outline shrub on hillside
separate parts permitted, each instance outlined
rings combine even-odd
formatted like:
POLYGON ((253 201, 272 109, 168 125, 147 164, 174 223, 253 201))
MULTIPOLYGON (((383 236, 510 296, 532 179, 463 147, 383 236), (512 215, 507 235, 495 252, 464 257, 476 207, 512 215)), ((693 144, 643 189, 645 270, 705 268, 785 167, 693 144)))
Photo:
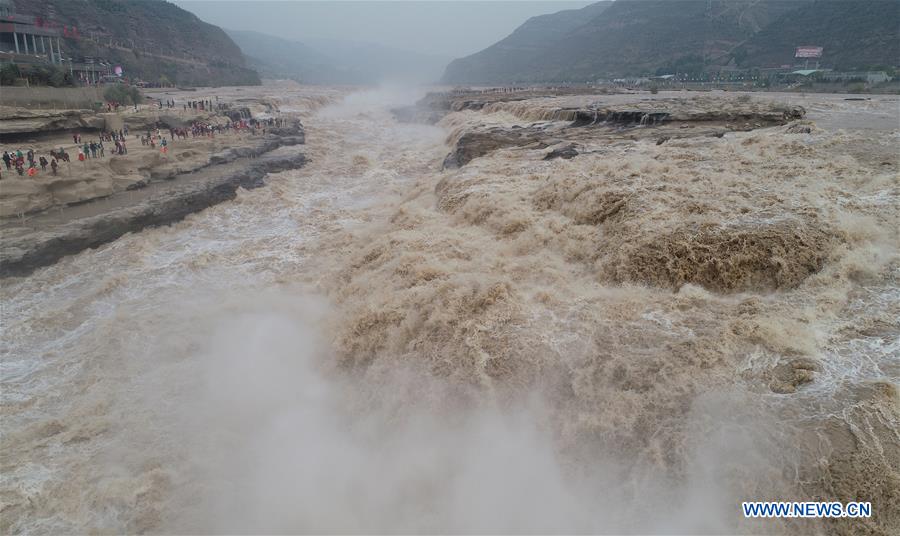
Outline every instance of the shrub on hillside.
POLYGON ((117 102, 121 104, 137 104, 141 103, 143 98, 141 92, 137 87, 124 85, 125 84, 116 84, 110 86, 105 89, 103 95, 105 100, 109 102, 117 102))
POLYGON ((71 87, 77 85, 69 72, 62 68, 52 65, 35 65, 30 68, 26 75, 32 85, 58 87, 71 87))
POLYGON ((0 69, 0 85, 9 86, 14 85, 15 81, 21 77, 20 71, 17 65, 10 63, 4 63, 0 69))
POLYGON ((41 65, 21 66, 10 63, 7 63, 0 67, 0 84, 5 85, 14 85, 17 79, 26 78, 31 86, 69 87, 77 85, 69 72, 54 65, 41 65))

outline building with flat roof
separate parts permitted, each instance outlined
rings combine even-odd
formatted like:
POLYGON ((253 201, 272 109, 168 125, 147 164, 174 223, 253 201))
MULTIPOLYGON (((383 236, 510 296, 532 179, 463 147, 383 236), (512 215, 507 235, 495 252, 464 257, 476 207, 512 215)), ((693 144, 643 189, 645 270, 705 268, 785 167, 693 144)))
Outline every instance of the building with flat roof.
POLYGON ((43 61, 48 61, 52 63, 59 63, 61 58, 60 45, 60 37, 65 35, 67 29, 51 23, 45 19, 16 13, 11 0, 0 0, 0 51, 3 55, 3 59, 17 63, 31 63, 43 61))
POLYGON ((83 83, 100 83, 104 76, 111 75, 113 66, 99 58, 86 57, 82 58, 63 57, 59 39, 78 38, 76 28, 62 25, 46 18, 20 14, 16 12, 11 0, 0 0, 0 63, 5 62, 24 66, 44 64, 56 64, 69 71, 72 77, 83 83))

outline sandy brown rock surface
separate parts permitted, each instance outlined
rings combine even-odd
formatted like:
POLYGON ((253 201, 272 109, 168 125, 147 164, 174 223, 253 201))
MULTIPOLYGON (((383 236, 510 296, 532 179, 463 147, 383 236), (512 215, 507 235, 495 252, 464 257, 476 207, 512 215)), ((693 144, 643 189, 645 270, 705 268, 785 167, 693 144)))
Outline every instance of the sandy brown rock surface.
POLYGON ((196 121, 212 124, 225 124, 230 120, 224 115, 205 112, 162 111, 145 105, 139 112, 124 110, 117 113, 96 113, 86 110, 48 111, 6 108, 6 119, 0 118, 0 128, 4 133, 3 150, 35 150, 36 158, 43 155, 49 162, 51 150, 64 149, 70 156, 70 163, 61 162, 57 175, 52 175, 50 167, 32 177, 3 169, 0 185, 0 217, 16 216, 108 196, 146 183, 199 169, 208 164, 212 155, 232 146, 253 147, 261 137, 250 133, 239 134, 231 133, 214 138, 198 137, 185 140, 169 140, 169 152, 164 154, 159 147, 142 146, 138 137, 159 124, 163 125, 160 132, 169 139, 168 126, 185 127, 196 121), (105 142, 105 157, 78 162, 77 155, 80 146, 73 142, 71 133, 81 133, 83 142, 99 141, 98 130, 118 130, 127 125, 130 131, 127 141, 128 155, 112 155, 113 142, 105 142), (16 119, 23 116, 31 119, 16 119))

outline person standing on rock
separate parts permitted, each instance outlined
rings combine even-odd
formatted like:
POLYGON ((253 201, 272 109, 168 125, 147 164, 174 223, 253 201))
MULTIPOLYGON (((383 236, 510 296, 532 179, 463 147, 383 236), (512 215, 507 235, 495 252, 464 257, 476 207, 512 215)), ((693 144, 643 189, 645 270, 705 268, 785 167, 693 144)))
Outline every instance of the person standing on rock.
POLYGON ((83 154, 85 155, 85 159, 90 157, 90 147, 89 145, 86 141, 83 146, 83 154))
POLYGON ((7 170, 11 170, 11 161, 12 159, 7 151, 4 151, 3 156, 2 158, 4 163, 7 170))
POLYGON ((44 156, 40 156, 39 161, 40 166, 42 171, 45 172, 48 164, 48 162, 44 156))
POLYGON ((54 175, 58 174, 57 173, 58 164, 56 159, 52 157, 50 164, 53 176, 54 175))

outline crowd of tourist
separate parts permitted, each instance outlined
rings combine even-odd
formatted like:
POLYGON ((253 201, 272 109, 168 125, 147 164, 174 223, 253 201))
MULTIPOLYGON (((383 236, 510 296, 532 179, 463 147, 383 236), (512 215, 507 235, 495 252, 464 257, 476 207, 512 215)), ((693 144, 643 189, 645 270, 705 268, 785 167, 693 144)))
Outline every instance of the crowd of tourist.
POLYGON ((224 104, 220 104, 218 97, 215 97, 215 103, 210 99, 193 100, 183 103, 183 110, 198 110, 202 111, 223 110, 226 108, 224 104))
MULTIPOLYGON (((212 111, 216 110, 221 111, 227 109, 227 105, 219 103, 219 98, 215 96, 215 100, 211 99, 202 99, 186 101, 182 103, 182 110, 185 111, 189 110, 194 111, 212 111)), ((177 109, 177 102, 173 99, 160 99, 156 101, 158 109, 177 109)))
POLYGON ((62 157, 55 151, 51 151, 50 161, 44 155, 37 156, 31 148, 25 152, 20 149, 16 151, 4 151, 2 157, 3 162, 6 170, 10 172, 13 168, 21 177, 22 175, 35 176, 38 172, 38 165, 41 171, 46 172, 48 165, 51 169, 53 174, 56 174, 59 166, 58 159, 62 157))
MULTIPOLYGON (((172 141, 193 138, 213 138, 218 134, 247 132, 255 134, 265 134, 267 128, 286 126, 286 120, 278 118, 244 119, 229 122, 223 125, 200 121, 193 121, 189 127, 178 128, 168 127, 168 138, 163 133, 160 126, 154 129, 148 129, 145 134, 135 134, 143 146, 158 147, 163 154, 167 154, 169 145, 172 141)), ((64 148, 50 149, 48 156, 36 155, 34 149, 9 151, 3 151, 2 159, 6 172, 14 171, 19 175, 32 177, 49 169, 51 174, 56 175, 61 162, 70 162, 71 158, 64 148)), ((79 132, 71 133, 77 160, 83 162, 90 160, 105 158, 109 144, 113 145, 109 152, 113 155, 128 155, 127 140, 130 134, 128 126, 117 130, 101 131, 97 134, 97 139, 84 140, 79 132)), ((194 101, 192 105, 198 105, 204 101, 194 101)), ((0 171, 0 179, 4 178, 0 171)))
MULTIPOLYGON (((118 112, 120 108, 126 106, 116 101, 111 101, 106 103, 107 112, 118 112)), ((139 104, 135 103, 132 105, 135 112, 138 110, 138 105, 139 104)))
MULTIPOLYGON (((168 152, 169 143, 176 140, 186 140, 190 138, 213 138, 218 134, 234 132, 239 133, 265 134, 267 128, 286 126, 286 120, 279 118, 257 119, 234 118, 223 125, 201 121, 194 121, 187 127, 168 127, 168 139, 160 130, 161 124, 155 129, 148 129, 146 134, 135 134, 143 146, 148 146, 154 149, 158 146, 163 154, 168 152)), ((61 147, 57 149, 50 149, 48 156, 36 155, 33 149, 9 151, 3 151, 3 164, 4 168, 0 168, 0 179, 3 179, 3 171, 10 172, 14 170, 19 175, 33 177, 40 173, 46 173, 48 168, 53 175, 57 174, 60 164, 71 161, 69 154, 61 147)), ((118 130, 100 131, 97 135, 97 139, 83 140, 81 134, 77 132, 72 133, 72 141, 76 154, 75 158, 81 162, 106 157, 107 148, 112 155, 128 155, 127 140, 130 134, 127 125, 118 130)), ((187 101, 182 104, 183 110, 228 110, 227 106, 219 103, 219 96, 214 99, 200 99, 187 101)), ((175 99, 158 100, 159 108, 176 108, 175 99)), ((109 101, 106 105, 108 111, 118 111, 121 104, 109 101)))

